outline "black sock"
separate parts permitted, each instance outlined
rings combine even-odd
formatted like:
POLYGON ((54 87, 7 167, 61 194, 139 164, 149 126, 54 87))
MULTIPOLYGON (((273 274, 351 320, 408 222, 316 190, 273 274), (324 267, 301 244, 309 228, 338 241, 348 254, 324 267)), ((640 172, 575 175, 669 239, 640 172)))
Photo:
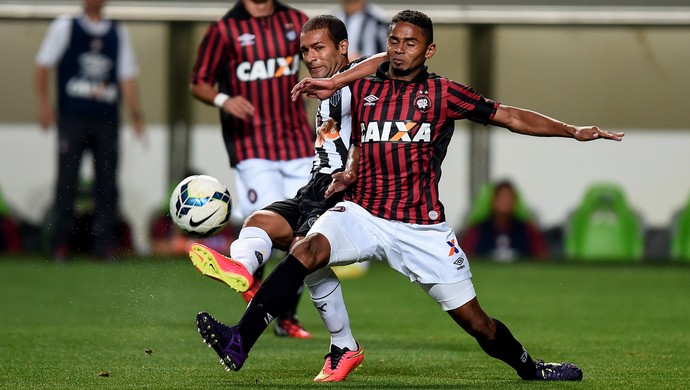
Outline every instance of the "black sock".
POLYGON ((263 276, 265 268, 265 266, 259 266, 259 268, 254 272, 253 277, 255 281, 258 280, 260 281, 263 280, 263 276))
POLYGON ((248 306, 238 324, 238 329, 243 341, 244 351, 248 353, 265 329, 275 317, 289 309, 289 305, 293 302, 298 291, 302 285, 305 278, 309 273, 299 260, 290 254, 279 263, 265 280, 248 306))
POLYGON ((536 378, 536 374, 535 363, 521 344, 514 337, 506 326, 498 320, 494 319, 496 326, 496 332, 493 340, 488 340, 478 335, 477 340, 481 348, 490 356, 503 361, 516 370, 519 376, 523 379, 532 379, 536 378))
POLYGON ((302 285, 297 292, 292 300, 290 300, 286 307, 288 308, 278 316, 278 320, 289 320, 297 317, 297 309, 304 289, 304 285, 302 285))

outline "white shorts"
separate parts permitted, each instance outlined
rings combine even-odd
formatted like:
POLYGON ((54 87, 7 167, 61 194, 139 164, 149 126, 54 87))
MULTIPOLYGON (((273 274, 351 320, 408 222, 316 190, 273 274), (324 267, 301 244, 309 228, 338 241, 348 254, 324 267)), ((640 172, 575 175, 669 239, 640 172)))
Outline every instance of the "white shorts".
POLYGON ((470 264, 459 245, 454 232, 445 222, 432 225, 419 225, 387 220, 373 216, 360 206, 352 202, 347 201, 339 203, 321 216, 308 233, 320 233, 328 239, 331 247, 329 266, 344 265, 367 260, 386 260, 390 267, 401 273, 420 286, 446 310, 454 309, 471 300, 475 295, 471 280, 470 264))
POLYGON ((238 198, 233 208, 233 216, 242 219, 248 217, 251 213, 264 207, 276 201, 293 198, 299 189, 309 181, 313 158, 309 157, 300 159, 280 161, 274 161, 262 159, 251 159, 242 161, 236 165, 235 185, 238 198))

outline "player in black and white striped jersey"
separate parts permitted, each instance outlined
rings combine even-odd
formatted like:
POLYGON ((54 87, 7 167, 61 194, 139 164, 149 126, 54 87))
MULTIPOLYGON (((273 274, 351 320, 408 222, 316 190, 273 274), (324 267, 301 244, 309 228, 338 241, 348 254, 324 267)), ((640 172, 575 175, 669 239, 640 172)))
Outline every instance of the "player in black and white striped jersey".
MULTIPOLYGON (((199 271, 210 277, 221 281, 240 293, 248 290, 254 283, 252 275, 262 264, 257 257, 257 253, 270 253, 272 248, 287 250, 297 241, 303 238, 319 216, 338 202, 343 196, 327 199, 324 194, 331 182, 331 174, 344 170, 352 134, 350 109, 351 93, 349 87, 345 86, 328 99, 319 102, 316 118, 315 154, 309 183, 300 189, 294 198, 276 202, 251 214, 246 220, 237 240, 232 243, 229 258, 201 244, 193 244, 190 249, 190 258, 199 271)), ((314 304, 331 334, 331 347, 323 368, 314 381, 341 381, 363 360, 362 350, 352 335, 339 280, 329 267, 316 272, 305 280, 314 304)), ((310 75, 315 78, 331 77, 338 72, 352 68, 363 76, 373 73, 377 66, 383 61, 384 53, 349 63, 347 56, 348 50, 347 31, 341 20, 329 15, 321 15, 311 19, 303 26, 301 36, 301 53, 310 75)), ((214 322, 216 326, 222 326, 207 314, 201 313, 197 320, 202 337, 213 346, 222 361, 226 361, 229 345, 227 340, 222 340, 223 331, 204 333, 208 323, 214 322)))

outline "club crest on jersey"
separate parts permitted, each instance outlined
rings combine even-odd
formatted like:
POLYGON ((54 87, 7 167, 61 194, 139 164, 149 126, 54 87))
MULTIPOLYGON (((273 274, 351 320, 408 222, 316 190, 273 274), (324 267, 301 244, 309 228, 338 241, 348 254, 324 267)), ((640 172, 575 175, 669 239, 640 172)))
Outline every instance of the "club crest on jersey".
POLYGON ((334 107, 337 106, 341 99, 341 91, 339 88, 329 99, 329 104, 334 107))
POLYGON ((413 103, 416 110, 424 113, 428 112, 431 108, 431 101, 428 95, 428 91, 419 90, 413 102, 413 103))
POLYGON ((251 46, 255 45, 255 34, 245 33, 241 35, 236 39, 240 42, 241 47, 251 46))
POLYGON ((287 23, 284 25, 285 33, 285 37, 290 41, 294 41, 297 37, 297 33, 292 23, 287 23))
POLYGON ((411 121, 403 122, 394 122, 386 121, 380 122, 360 123, 361 131, 361 143, 374 142, 431 142, 431 125, 428 123, 420 123, 411 121))

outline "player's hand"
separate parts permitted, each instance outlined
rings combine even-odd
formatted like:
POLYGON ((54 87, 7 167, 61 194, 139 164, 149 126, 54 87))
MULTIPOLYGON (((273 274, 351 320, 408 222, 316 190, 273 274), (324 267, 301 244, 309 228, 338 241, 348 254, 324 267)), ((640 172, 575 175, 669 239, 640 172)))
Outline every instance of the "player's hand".
POLYGON ((39 123, 42 129, 46 131, 50 129, 53 125, 55 123, 55 119, 53 109, 50 104, 44 103, 46 104, 39 104, 39 111, 38 115, 39 123))
POLYGON ((335 81, 330 78, 321 78, 317 79, 311 78, 304 78, 299 83, 294 86, 291 92, 292 96, 292 101, 296 101, 302 93, 311 98, 317 98, 323 100, 329 98, 336 92, 337 88, 335 81))
POLYGON ((254 108, 250 101, 245 98, 245 97, 237 95, 230 98, 226 100, 223 104, 223 111, 231 115, 240 119, 245 120, 249 117, 254 115, 254 108))
POLYGON ((139 119, 138 119, 133 122, 133 127, 135 134, 138 138, 143 139, 145 132, 145 126, 143 120, 139 119))
POLYGON ((603 131, 596 126, 584 126, 582 127, 577 127, 573 135, 576 140, 581 141, 587 141, 599 139, 608 139, 617 141, 621 141, 625 134, 624 132, 617 132, 603 131))
POLYGON ((355 182, 357 181, 357 176, 354 172, 348 171, 342 171, 331 175, 333 180, 325 192, 325 197, 328 198, 334 194, 338 192, 342 192, 355 182))
POLYGON ((145 124, 143 116, 139 110, 134 110, 131 114, 132 126, 135 134, 139 139, 143 139, 145 132, 145 124))

